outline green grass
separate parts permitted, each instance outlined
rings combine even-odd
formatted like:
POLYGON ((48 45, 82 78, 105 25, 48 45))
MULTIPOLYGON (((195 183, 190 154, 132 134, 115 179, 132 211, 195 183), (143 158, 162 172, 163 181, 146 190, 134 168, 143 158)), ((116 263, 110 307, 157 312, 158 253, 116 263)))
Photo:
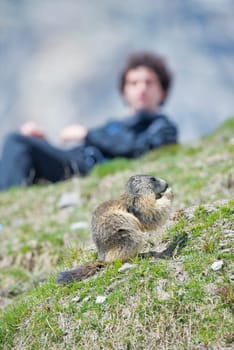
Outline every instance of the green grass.
POLYGON ((0 349, 109 349, 179 349, 232 349, 234 340, 233 325, 234 298, 233 277, 234 269, 233 258, 234 226, 233 222, 234 166, 233 147, 229 141, 233 136, 234 125, 233 117, 211 135, 201 140, 198 144, 170 146, 156 150, 136 160, 119 159, 97 166, 87 178, 75 179, 54 185, 38 186, 22 189, 12 189, 0 195, 0 223, 4 226, 0 232, 0 349), (121 262, 110 265, 93 277, 70 285, 56 285, 57 272, 83 262, 96 260, 96 251, 90 250, 91 236, 89 227, 78 230, 71 230, 71 224, 79 221, 90 222, 91 213, 100 202, 117 196, 122 192, 127 178, 136 173, 147 173, 167 179, 172 186, 175 193, 174 210, 169 227, 165 228, 162 238, 150 236, 145 248, 171 241, 179 234, 185 234, 189 237, 184 247, 176 253, 173 259, 133 259, 135 267, 124 273, 118 272, 121 262), (65 192, 79 191, 82 200, 79 206, 61 209, 57 206, 60 196, 65 192), (223 267, 216 271, 212 270, 211 265, 218 260, 223 260, 223 267), (96 300, 99 295, 107 297, 102 304, 97 304, 96 300))

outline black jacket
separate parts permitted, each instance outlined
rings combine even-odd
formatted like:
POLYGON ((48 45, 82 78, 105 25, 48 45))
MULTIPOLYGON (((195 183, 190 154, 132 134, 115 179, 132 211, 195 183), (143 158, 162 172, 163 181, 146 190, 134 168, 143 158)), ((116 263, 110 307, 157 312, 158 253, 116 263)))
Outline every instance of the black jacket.
POLYGON ((86 136, 85 145, 88 146, 93 146, 100 150, 105 158, 123 157, 132 158, 139 156, 148 151, 159 147, 163 145, 178 143, 178 134, 177 127, 165 116, 161 114, 155 114, 143 111, 142 111, 134 115, 122 120, 115 120, 108 122, 102 127, 91 129, 86 136))

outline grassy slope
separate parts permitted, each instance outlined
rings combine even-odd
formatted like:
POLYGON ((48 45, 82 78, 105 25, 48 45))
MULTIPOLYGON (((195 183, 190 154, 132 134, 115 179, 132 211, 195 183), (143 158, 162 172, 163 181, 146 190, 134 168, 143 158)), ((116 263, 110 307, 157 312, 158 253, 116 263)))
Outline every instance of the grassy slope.
POLYGON ((229 349, 233 344, 233 254, 233 212, 234 174, 233 139, 234 121, 233 117, 209 137, 194 145, 166 147, 133 161, 119 159, 95 168, 90 176, 79 180, 75 179, 60 184, 22 189, 13 189, 0 195, 0 272, 0 348, 5 349, 202 349, 229 349), (58 286, 55 282, 56 272, 85 261, 95 259, 95 253, 92 249, 89 227, 71 231, 70 224, 79 221, 89 222, 92 210, 103 200, 115 197, 122 192, 126 178, 135 173, 149 173, 166 179, 172 184, 175 194, 174 216, 163 235, 163 241, 169 241, 178 233, 188 233, 188 244, 170 260, 135 260, 136 267, 123 274, 118 272, 121 263, 110 266, 93 278, 67 286, 58 286), (80 192, 82 202, 80 206, 59 209, 57 204, 62 192, 80 192), (211 270, 211 263, 223 259, 223 267, 217 271, 211 270), (100 295, 107 297, 104 303, 98 305, 95 298, 100 295))

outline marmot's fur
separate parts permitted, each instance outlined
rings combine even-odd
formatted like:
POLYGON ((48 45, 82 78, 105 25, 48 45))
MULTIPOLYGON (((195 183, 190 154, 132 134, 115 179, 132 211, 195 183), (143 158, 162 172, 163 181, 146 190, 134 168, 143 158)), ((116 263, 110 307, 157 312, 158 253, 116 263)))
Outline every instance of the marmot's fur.
POLYGON ((157 229, 162 226, 168 217, 170 210, 173 197, 172 191, 164 180, 152 176, 144 175, 136 175, 131 177, 126 184, 125 192, 116 199, 105 202, 99 205, 94 212, 92 218, 92 233, 94 242, 97 248, 99 261, 80 266, 68 271, 61 272, 57 280, 60 283, 66 283, 86 278, 92 275, 106 264, 116 261, 126 261, 137 256, 139 254, 144 242, 144 232, 157 229))

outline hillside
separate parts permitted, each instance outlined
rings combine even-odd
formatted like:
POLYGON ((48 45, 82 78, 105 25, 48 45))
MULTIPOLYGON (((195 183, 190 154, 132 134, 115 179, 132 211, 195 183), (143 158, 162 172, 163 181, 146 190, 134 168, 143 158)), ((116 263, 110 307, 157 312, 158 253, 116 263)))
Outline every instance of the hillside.
POLYGON ((234 344, 233 322, 234 280, 233 248, 234 234, 233 220, 234 168, 234 118, 228 120, 211 135, 192 145, 181 145, 165 147, 132 161, 118 159, 95 168, 88 177, 68 181, 54 185, 44 185, 21 189, 14 189, 0 194, 0 349, 151 349, 232 349, 234 344), (170 219, 161 235, 150 232, 146 240, 145 249, 162 249, 178 235, 186 235, 188 239, 184 246, 175 253, 173 259, 134 259, 131 268, 124 273, 119 271, 121 262, 108 267, 89 279, 66 286, 55 284, 57 272, 97 258, 91 239, 89 225, 92 211, 102 201, 115 197, 121 193, 128 177, 137 173, 151 174, 166 179, 172 186, 175 194, 174 207, 170 219), (60 197, 67 193, 67 203, 62 205, 60 197))

